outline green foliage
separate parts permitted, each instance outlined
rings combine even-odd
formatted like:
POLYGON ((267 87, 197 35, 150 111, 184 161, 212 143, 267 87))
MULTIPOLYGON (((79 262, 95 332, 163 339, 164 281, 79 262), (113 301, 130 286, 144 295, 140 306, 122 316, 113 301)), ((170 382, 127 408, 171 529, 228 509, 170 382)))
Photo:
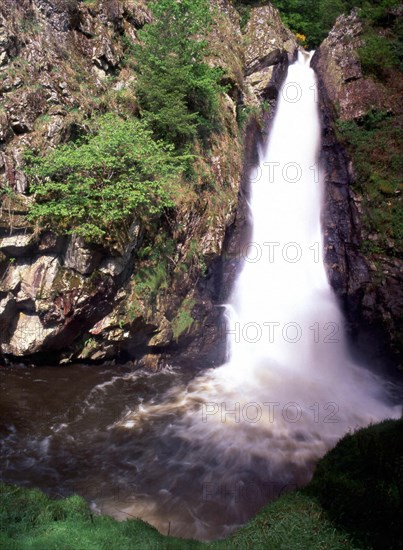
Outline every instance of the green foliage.
POLYGON ((162 292, 167 290, 169 285, 168 271, 165 262, 160 262, 162 263, 141 269, 136 272, 135 279, 136 283, 135 287, 137 295, 143 299, 146 299, 150 302, 154 302, 158 294, 162 294, 162 292))
POLYGON ((4 196, 6 196, 11 199, 12 199, 16 198, 17 194, 8 184, 4 185, 5 186, 0 187, 0 199, 4 196))
POLYGON ((189 160, 174 154, 172 146, 154 140, 145 122, 134 119, 125 120, 109 113, 98 118, 90 124, 91 133, 81 140, 61 146, 47 156, 37 157, 33 152, 27 153, 28 173, 33 181, 30 189, 35 195, 36 202, 32 205, 29 216, 32 220, 40 220, 42 224, 67 232, 73 232, 93 241, 107 240, 111 243, 119 242, 124 236, 134 217, 147 220, 160 214, 165 208, 174 206, 172 195, 174 182, 189 160))
POLYGON ((258 550, 278 550, 287 548, 321 550, 353 549, 350 539, 343 531, 334 527, 316 501, 300 493, 287 494, 274 503, 267 506, 251 521, 227 539, 205 543, 187 539, 180 539, 165 536, 143 521, 130 519, 121 523, 105 516, 92 515, 83 500, 77 496, 58 501, 50 499, 38 491, 0 485, 0 547, 9 550, 98 550, 102 549, 115 550, 175 549, 182 550, 204 549, 219 550, 252 548, 258 550))
POLYGON ((199 274, 204 277, 207 272, 207 267, 206 260, 202 253, 199 240, 195 238, 191 238, 189 242, 189 246, 188 251, 184 260, 179 267, 182 271, 191 273, 195 274, 199 274))
POLYGON ((223 88, 218 83, 222 75, 222 71, 207 64, 206 57, 208 55, 207 42, 204 38, 212 25, 212 12, 208 0, 158 0, 150 5, 154 16, 154 22, 144 27, 139 33, 141 44, 132 46, 138 76, 136 86, 141 115, 147 121, 157 137, 174 144, 178 148, 183 148, 190 144, 197 138, 206 140, 210 132, 218 126, 218 97, 223 88))
POLYGON ((363 196, 363 219, 365 230, 378 236, 378 242, 372 243, 367 241, 363 243, 363 251, 370 253, 375 253, 389 248, 389 241, 392 240, 394 245, 391 255, 399 256, 402 252, 403 226, 403 215, 401 207, 401 194, 402 190, 401 175, 403 168, 400 147, 403 136, 403 130, 397 121, 384 111, 372 110, 356 121, 338 121, 337 126, 338 138, 348 151, 353 160, 356 173, 355 189, 363 196))
POLYGON ((307 492, 315 495, 333 520, 339 525, 355 534, 357 538, 376 548, 401 548, 400 543, 403 539, 403 524, 400 520, 403 516, 403 419, 396 421, 389 420, 382 423, 346 436, 319 463, 307 492))
POLYGON ((243 2, 235 2, 235 6, 240 16, 240 24, 241 30, 244 30, 250 18, 251 5, 249 3, 243 2))
POLYGON ((325 28, 320 20, 320 8, 321 2, 327 2, 327 0, 274 0, 273 3, 280 11, 283 20, 290 28, 293 32, 306 35, 308 47, 314 47, 322 41, 327 34, 325 28))
POLYGON ((135 318, 154 307, 158 296, 162 296, 169 290, 171 273, 173 265, 172 257, 175 253, 175 244, 168 232, 161 224, 157 233, 154 227, 149 227, 149 231, 145 241, 140 249, 137 253, 137 257, 141 266, 136 271, 133 277, 133 292, 130 300, 126 305, 126 310, 131 321, 135 318))
POLYGON ((364 44, 358 51, 360 60, 364 73, 374 76, 382 80, 387 76, 389 70, 399 66, 399 60, 390 40, 386 37, 377 33, 372 29, 367 31, 363 38, 364 44))
POLYGON ((261 122, 262 118, 262 113, 270 111, 268 106, 267 108, 267 102, 263 101, 259 107, 254 105, 242 105, 238 107, 237 112, 237 123, 240 130, 243 130, 251 119, 255 119, 261 122))

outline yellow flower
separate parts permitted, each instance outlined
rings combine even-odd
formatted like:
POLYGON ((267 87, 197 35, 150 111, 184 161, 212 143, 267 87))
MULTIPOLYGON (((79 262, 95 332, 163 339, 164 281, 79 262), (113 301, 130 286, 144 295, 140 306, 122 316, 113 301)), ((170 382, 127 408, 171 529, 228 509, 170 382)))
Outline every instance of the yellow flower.
POLYGON ((302 44, 305 43, 307 38, 306 37, 304 34, 296 33, 295 36, 298 42, 302 44))

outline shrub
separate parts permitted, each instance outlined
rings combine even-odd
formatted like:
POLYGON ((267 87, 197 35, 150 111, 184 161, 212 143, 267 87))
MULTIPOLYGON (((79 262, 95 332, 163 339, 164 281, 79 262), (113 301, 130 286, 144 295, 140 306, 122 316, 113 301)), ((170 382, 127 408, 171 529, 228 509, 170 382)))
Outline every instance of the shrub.
POLYGON ((30 189, 34 194, 36 201, 30 209, 29 217, 33 220, 40 220, 41 224, 67 232, 78 234, 91 241, 107 240, 111 244, 118 242, 123 238, 134 217, 144 221, 157 216, 166 208, 174 205, 172 189, 176 178, 186 166, 187 158, 173 154, 173 147, 154 140, 145 122, 134 119, 125 120, 109 113, 94 120, 90 126, 91 133, 80 140, 59 147, 47 156, 37 158, 32 151, 27 154, 28 172, 32 181, 30 189))
MULTIPOLYGON (((344 13, 349 13, 354 8, 358 8, 361 16, 369 26, 389 27, 395 24, 396 17, 393 13, 393 8, 400 5, 400 0, 378 0, 371 2, 367 0, 272 0, 272 4, 278 8, 284 21, 294 33, 304 34, 307 38, 307 47, 316 48, 327 35, 334 24, 337 17, 344 13)), ((265 0, 243 0, 237 5, 264 5, 265 0)))

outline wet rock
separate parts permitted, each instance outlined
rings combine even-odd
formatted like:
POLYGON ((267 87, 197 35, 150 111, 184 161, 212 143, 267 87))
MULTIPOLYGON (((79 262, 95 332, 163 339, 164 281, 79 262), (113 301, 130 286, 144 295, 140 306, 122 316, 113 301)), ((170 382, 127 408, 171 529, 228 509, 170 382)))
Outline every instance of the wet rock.
POLYGON ((121 275, 128 266, 135 250, 138 248, 141 241, 141 226, 135 219, 131 225, 128 232, 127 243, 120 255, 113 257, 108 257, 103 260, 99 268, 102 273, 108 274, 114 277, 121 275))
POLYGON ((29 132, 33 129, 32 128, 28 122, 22 119, 17 118, 13 118, 11 121, 11 127, 13 131, 17 134, 21 134, 29 132))
POLYGON ((40 256, 31 263, 25 262, 23 258, 9 264, 0 284, 0 293, 11 293, 14 297, 16 303, 21 303, 30 302, 30 308, 39 310, 43 306, 43 302, 49 301, 52 293, 52 286, 60 267, 58 259, 54 256, 40 256))
POLYGON ((107 41, 103 41, 94 48, 93 61, 97 68, 107 74, 114 70, 118 64, 119 58, 116 54, 114 50, 112 45, 107 41))
POLYGON ((17 39, 13 31, 13 29, 7 16, 7 12, 2 10, 0 5, 0 67, 3 67, 7 65, 13 56, 17 55, 18 48, 17 39))
POLYGON ((44 231, 41 236, 39 240, 38 247, 38 251, 42 254, 46 253, 47 254, 52 253, 57 254, 61 253, 66 239, 63 237, 49 231, 44 231))
MULTIPOLYGON (((0 115, 0 180, 11 192, 1 198, 0 231, 9 260, 1 258, 0 309, 0 341, 3 352, 20 357, 40 353, 41 361, 49 351, 53 361, 100 360, 149 356, 144 362, 156 369, 163 353, 190 350, 184 356, 190 364, 206 360, 205 365, 220 361, 223 338, 217 328, 223 309, 216 306, 222 298, 221 282, 227 290, 237 268, 222 259, 230 227, 237 226, 231 233, 239 235, 245 221, 243 189, 240 194, 241 208, 236 211, 241 181, 243 148, 237 119, 241 105, 259 105, 260 98, 275 97, 295 48, 295 39, 281 24, 277 11, 269 6, 252 11, 252 22, 244 42, 239 23, 239 15, 229 0, 213 0, 219 14, 218 23, 206 38, 211 46, 210 65, 224 68, 223 82, 229 89, 221 98, 222 131, 213 135, 210 157, 200 154, 200 168, 214 179, 214 192, 205 191, 203 182, 195 196, 187 198, 172 218, 162 221, 175 247, 169 257, 168 280, 151 293, 136 282, 136 273, 151 271, 147 261, 136 254, 148 233, 135 219, 120 249, 106 250, 88 245, 78 236, 57 236, 51 231, 32 227, 26 216, 32 197, 27 197, 28 182, 24 172, 22 153, 28 147, 43 154, 60 144, 86 134, 86 122, 95 111, 108 109, 105 76, 116 73, 116 91, 131 88, 135 73, 122 65, 125 46, 122 35, 137 43, 137 30, 152 19, 144 0, 112 0, 88 3, 75 0, 31 0, 22 3, 7 2, 7 18, 1 15, 4 8, 0 4, 0 53, 6 77, 0 85, 5 103, 5 114, 0 115), (194 319, 182 333, 176 325, 181 306, 194 319), (17 15, 30 21, 24 30, 12 24, 17 15), (198 246, 199 264, 192 259, 194 242, 198 246), (25 235, 36 234, 31 243, 25 235), (251 40, 259 41, 255 49, 251 40)), ((249 148, 250 134, 245 135, 245 145, 249 148)))
POLYGON ((141 361, 141 365, 144 367, 154 371, 158 370, 162 365, 163 367, 163 361, 162 359, 159 355, 147 354, 142 357, 141 361))
POLYGON ((73 28, 78 24, 79 19, 78 0, 35 0, 36 5, 43 15, 43 16, 47 18, 51 26, 57 31, 65 32, 73 28))
POLYGON ((282 53, 285 50, 289 56, 289 61, 292 61, 298 48, 295 37, 291 31, 285 27, 280 17, 278 10, 273 5, 269 5, 251 9, 250 17, 245 32, 245 37, 247 44, 245 51, 246 74, 250 74, 255 71, 263 67, 272 65, 281 61, 282 53))
POLYGON ((17 295, 17 301, 23 301, 29 299, 39 302, 48 300, 51 295, 53 283, 60 268, 60 263, 57 257, 53 256, 41 256, 31 264, 21 266, 19 270, 19 274, 21 282, 20 290, 17 295))
POLYGON ((153 336, 151 338, 148 342, 148 346, 155 347, 163 347, 167 346, 172 342, 173 336, 173 332, 171 324, 168 320, 164 317, 159 324, 158 332, 153 336))
POLYGON ((13 132, 11 126, 7 113, 1 112, 0 113, 0 143, 3 142, 9 141, 13 136, 13 132))
POLYGON ((10 320, 14 320, 16 315, 17 308, 15 299, 12 293, 8 293, 3 297, 0 298, 0 343, 8 343, 10 336, 10 320))
POLYGON ((60 105, 53 105, 49 108, 48 113, 49 115, 54 116, 58 115, 64 117, 67 115, 67 111, 66 110, 63 106, 59 104, 60 105))
POLYGON ((272 65, 263 69, 253 73, 247 77, 247 81, 251 86, 256 94, 262 96, 269 86, 273 76, 274 68, 272 65))
POLYGON ((64 117, 60 115, 54 115, 48 127, 47 138, 51 143, 54 146, 58 145, 61 142, 64 128, 64 117))

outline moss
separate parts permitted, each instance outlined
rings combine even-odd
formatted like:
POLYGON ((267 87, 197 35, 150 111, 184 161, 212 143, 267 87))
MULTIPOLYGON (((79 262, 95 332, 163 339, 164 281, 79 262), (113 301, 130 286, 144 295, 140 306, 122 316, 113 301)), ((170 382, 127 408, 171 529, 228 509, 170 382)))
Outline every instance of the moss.
POLYGON ((6 228, 9 232, 13 228, 23 229, 21 228, 30 229, 33 227, 32 223, 27 220, 26 216, 28 209, 29 199, 22 195, 18 194, 9 187, 2 187, 0 190, 0 227, 6 228))
POLYGON ((390 69, 399 67, 399 58, 393 46, 394 42, 390 39, 383 35, 378 34, 375 30, 371 29, 366 31, 362 38, 364 45, 359 48, 358 52, 362 68, 365 75, 373 76, 382 80, 383 78, 387 76, 390 69))

